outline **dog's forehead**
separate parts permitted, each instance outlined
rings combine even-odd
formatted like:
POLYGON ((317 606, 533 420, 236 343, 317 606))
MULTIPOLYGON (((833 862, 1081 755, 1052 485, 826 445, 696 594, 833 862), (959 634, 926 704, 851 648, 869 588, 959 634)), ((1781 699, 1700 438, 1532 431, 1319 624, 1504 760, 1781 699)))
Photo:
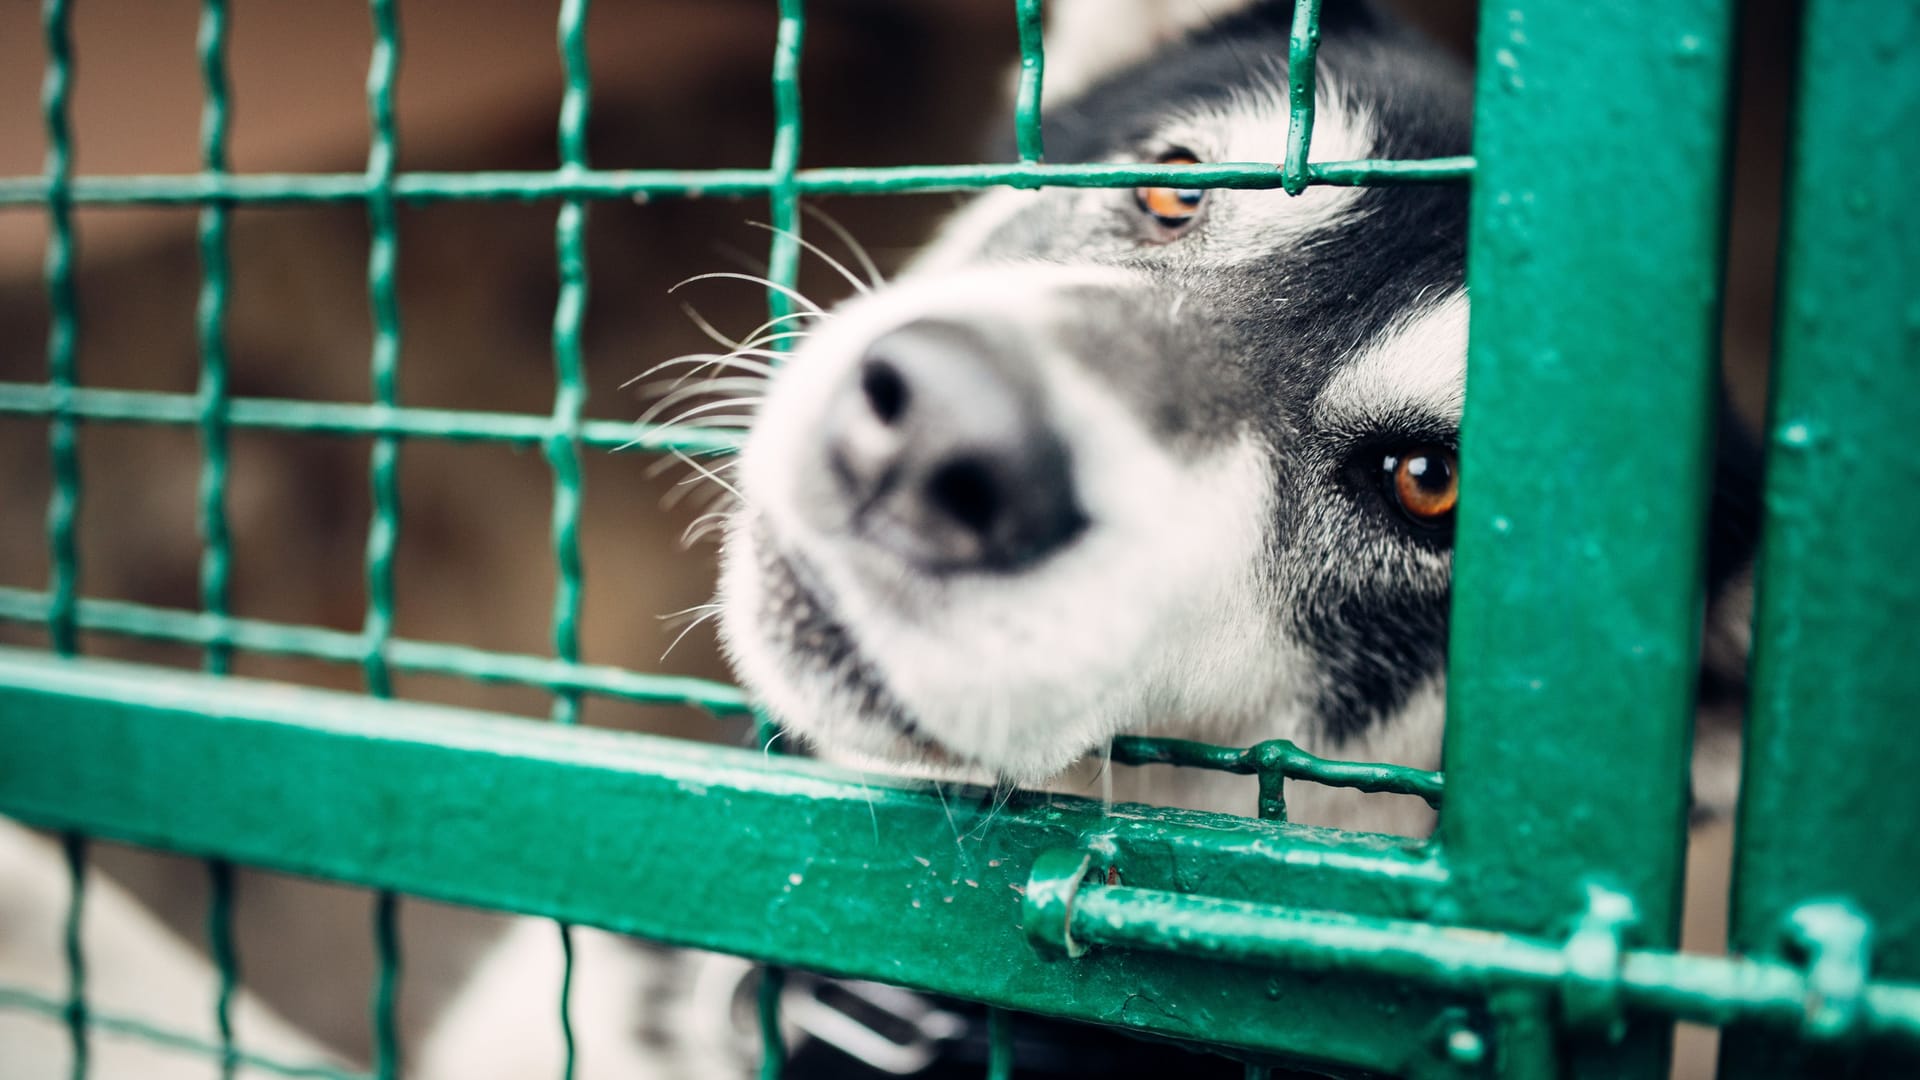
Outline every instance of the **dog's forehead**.
POLYGON ((1312 408, 1315 427, 1347 431, 1371 431, 1401 429, 1456 430, 1463 406, 1467 344, 1468 308, 1464 291, 1452 290, 1418 298, 1395 325, 1340 364, 1320 389, 1312 408))
MULTIPOLYGON (((1189 303, 1190 318, 1212 324, 1188 334, 1186 356, 1237 357, 1282 433, 1413 413, 1446 427, 1458 413, 1467 193, 1461 185, 1364 188, 1317 185, 1297 196, 1278 190, 1214 190, 1196 227, 1173 243, 1141 243, 1133 221, 1139 210, 1126 192, 1066 189, 990 194, 953 221, 916 268, 937 273, 984 262, 1107 263, 1133 269, 1189 303), (1367 374, 1339 378, 1357 363, 1367 374)), ((1047 147, 1050 161, 1134 161, 1177 150, 1212 161, 1282 161, 1290 119, 1283 24, 1228 39, 1203 36, 1169 49, 1089 89, 1050 116, 1047 147)), ((1330 39, 1323 45, 1311 161, 1435 157, 1467 150, 1471 103, 1466 77, 1450 60, 1416 40, 1367 33, 1330 39)))

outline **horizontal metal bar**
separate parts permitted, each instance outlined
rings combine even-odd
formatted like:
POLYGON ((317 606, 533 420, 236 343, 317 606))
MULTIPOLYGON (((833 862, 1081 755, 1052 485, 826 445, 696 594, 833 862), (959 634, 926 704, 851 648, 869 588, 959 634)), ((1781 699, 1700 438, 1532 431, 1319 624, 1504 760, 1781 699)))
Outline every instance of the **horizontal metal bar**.
MULTIPOLYGON (((1208 188, 1277 189, 1283 184, 1279 165, 1266 163, 1210 163, 1188 166, 1113 164, 1051 165, 1014 163, 965 165, 800 169, 795 178, 800 195, 888 194, 961 191, 987 187, 1123 187, 1165 185, 1208 188)), ((769 169, 725 169, 700 171, 563 169, 537 172, 406 172, 394 177, 392 195, 407 202, 482 200, 630 199, 767 196, 780 182, 769 169)), ((360 172, 324 174, 79 176, 63 189, 69 202, 81 205, 150 205, 334 203, 364 201, 383 189, 360 172)), ((1367 160, 1314 164, 1307 183, 1341 185, 1447 182, 1465 179, 1474 169, 1471 157, 1407 161, 1367 160)), ((42 177, 0 178, 0 207, 45 205, 51 189, 42 177)))
POLYGON ((1249 775, 1268 774, 1372 793, 1404 794, 1421 798, 1437 810, 1442 800, 1445 779, 1440 772, 1395 765, 1342 761, 1323 758, 1303 750, 1285 740, 1271 740, 1243 749, 1172 739, 1124 736, 1113 739, 1112 762, 1130 765, 1165 764, 1249 775))
MULTIPOLYGON (((583 692, 647 704, 689 704, 724 715, 745 714, 750 708, 744 691, 726 684, 696 678, 638 673, 607 665, 583 664, 446 644, 390 638, 378 651, 397 670, 455 676, 474 680, 583 692)), ((256 653, 295 656, 352 664, 363 663, 371 643, 360 633, 171 609, 120 601, 83 599, 78 604, 77 624, 80 629, 199 646, 221 645, 256 653)), ((44 624, 51 599, 44 592, 0 587, 0 620, 44 624)))
MULTIPOLYGON (((262 398, 231 398, 225 408, 226 427, 349 436, 389 435, 461 441, 496 441, 517 444, 537 444, 567 433, 547 416, 262 398)), ((107 389, 66 389, 46 384, 0 383, 0 416, 68 417, 95 421, 195 425, 202 421, 204 403, 196 394, 107 389)), ((741 443, 741 434, 723 429, 585 420, 577 432, 582 445, 595 448, 707 454, 734 451, 741 443)))
MULTIPOLYGON (((103 1012, 89 1006, 85 1024, 94 1031, 137 1038, 152 1045, 215 1060, 225 1058, 226 1050, 220 1044, 132 1017, 103 1012)), ((242 1049, 235 1049, 233 1060, 244 1068, 298 1080, 372 1080, 368 1074, 317 1064, 303 1064, 287 1062, 242 1049)), ((70 1005, 65 998, 52 998, 25 988, 0 984, 0 1009, 35 1013, 65 1022, 70 1005)))
MULTIPOLYGON (((1519 935, 1469 931, 1427 923, 1087 882, 1073 894, 1068 911, 1068 933, 1077 946, 1104 945, 1320 973, 1345 971, 1483 996, 1506 987, 1556 995, 1582 975, 1568 945, 1519 935)), ((1803 971, 1775 961, 1625 949, 1610 974, 1621 1006, 1667 1017, 1721 1025, 1737 1020, 1790 1029, 1803 1027, 1821 994, 1803 971)), ((1860 990, 1860 1035, 1920 1048, 1920 985, 1870 981, 1860 990)))
POLYGON ((1447 873, 1435 852, 1407 840, 1027 792, 999 800, 992 791, 873 776, 758 752, 183 672, 0 648, 0 811, 43 826, 450 901, 553 917, 643 937, 1103 1023, 1390 1072, 1426 1051, 1427 1024, 1458 1001, 1409 987, 1381 987, 1120 953, 1064 965, 1036 954, 1020 930, 1021 894, 1035 853, 1062 847, 1101 850, 1111 873, 1150 888, 1194 888, 1231 897, 1341 906, 1380 917, 1423 919, 1443 910, 1447 873))

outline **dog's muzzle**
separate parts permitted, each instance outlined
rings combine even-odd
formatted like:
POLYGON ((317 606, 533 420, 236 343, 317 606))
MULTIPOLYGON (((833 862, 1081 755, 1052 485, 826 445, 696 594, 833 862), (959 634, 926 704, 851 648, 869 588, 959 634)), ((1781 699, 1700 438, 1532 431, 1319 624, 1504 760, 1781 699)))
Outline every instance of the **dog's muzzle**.
POLYGON ((960 322, 920 320, 888 332, 872 342, 834 390, 824 425, 826 460, 853 534, 922 569, 935 572, 1016 570, 1040 560, 1070 542, 1088 523, 1075 495, 1067 446, 1048 422, 1043 387, 1018 343, 990 339, 988 330, 960 322))

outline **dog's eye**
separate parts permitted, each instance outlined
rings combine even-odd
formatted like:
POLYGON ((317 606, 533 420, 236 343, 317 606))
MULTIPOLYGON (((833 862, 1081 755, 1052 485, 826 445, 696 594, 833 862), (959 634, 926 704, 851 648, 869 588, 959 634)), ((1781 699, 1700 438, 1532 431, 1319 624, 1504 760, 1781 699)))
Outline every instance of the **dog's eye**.
POLYGON ((1439 446, 1421 445, 1386 455, 1382 461, 1384 487, 1392 501, 1416 524, 1432 527, 1444 525, 1450 520, 1458 499, 1458 468, 1454 452, 1439 446))
MULTIPOLYGON (((1184 227, 1191 222, 1205 199, 1205 190, 1196 188, 1142 187, 1135 190, 1136 201, 1141 210, 1150 215, 1163 227, 1176 230, 1184 227)), ((1157 163, 1165 165, 1198 165, 1198 159, 1186 151, 1173 151, 1161 157, 1157 163)))

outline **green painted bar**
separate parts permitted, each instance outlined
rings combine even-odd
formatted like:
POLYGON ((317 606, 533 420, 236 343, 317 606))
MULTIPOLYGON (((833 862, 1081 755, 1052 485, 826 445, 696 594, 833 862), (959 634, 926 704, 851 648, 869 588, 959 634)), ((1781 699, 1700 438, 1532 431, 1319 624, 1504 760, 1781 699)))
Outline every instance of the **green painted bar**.
MULTIPOLYGON (((696 678, 635 672, 607 665, 573 663, 434 642, 391 639, 383 652, 394 669, 603 695, 646 704, 688 704, 722 715, 741 715, 750 709, 745 694, 734 686, 696 678)), ((80 599, 76 620, 79 629, 202 647, 223 641, 238 649, 265 654, 298 656, 349 664, 363 664, 367 640, 360 634, 309 626, 162 608, 119 601, 80 599)), ((44 623, 51 600, 47 593, 0 587, 0 620, 44 623)))
MULTIPOLYGON (((1374 976, 1453 989, 1469 988, 1484 998, 1515 988, 1564 1002, 1578 975, 1568 943, 1517 935, 1475 934, 1431 923, 1357 916, 1347 913, 1214 898, 1090 882, 1079 886, 1070 909, 1068 932, 1077 945, 1154 951, 1304 972, 1365 971, 1374 976)), ((1623 950, 1612 993, 1621 1009, 1650 1011, 1716 1025, 1737 1017, 1790 1033, 1805 1026, 1811 989, 1806 973, 1784 962, 1681 954, 1656 950, 1623 950)), ((1920 984, 1876 981, 1861 988, 1858 1040, 1920 1052, 1920 984)))
MULTIPOLYGON (((1790 149, 1763 540, 1730 946, 1762 956, 1783 954, 1783 915, 1805 895, 1845 896, 1875 923, 1871 972, 1881 978, 1920 978, 1920 745, 1914 722, 1920 699, 1920 587, 1913 565, 1914 538, 1920 534, 1920 466, 1904 449, 1913 437, 1920 382, 1920 213, 1913 204, 1914 179, 1920 172, 1920 3, 1914 0, 1811 0, 1804 6, 1794 136, 1790 149)), ((1839 1059, 1741 1031, 1721 1073, 1723 1077, 1835 1076, 1839 1059)), ((1862 1075, 1920 1075, 1920 1054, 1854 1062, 1862 1075)))
MULTIPOLYGON (((470 411, 259 398, 228 398, 227 427, 334 436, 388 435, 461 441, 493 441, 535 446, 552 435, 551 417, 470 411)), ((195 395, 149 391, 86 389, 61 390, 46 384, 0 383, 0 416, 63 417, 94 421, 191 425, 199 416, 199 400, 195 395)), ((738 448, 742 435, 733 430, 611 421, 583 421, 579 433, 582 444, 596 449, 681 452, 697 455, 730 452, 738 448)))
MULTIPOLYGON (((401 348, 401 316, 397 276, 399 255, 397 204, 393 188, 399 159, 394 101, 402 51, 395 0, 370 0, 372 41, 365 85, 370 136, 367 159, 369 249, 366 274, 373 329, 369 363, 372 397, 378 410, 398 407, 401 348)), ((399 438, 393 434, 375 436, 370 455, 372 508, 365 547, 366 604, 363 619, 361 664, 369 695, 384 698, 393 694, 389 652, 394 618, 394 562, 400 535, 399 438)), ((375 897, 372 915, 372 937, 376 969, 369 1003, 374 1073, 382 1080, 396 1080, 402 1071, 398 1013, 401 966, 397 895, 383 891, 375 897)))
MULTIPOLYGON (((48 146, 43 177, 28 181, 44 188, 35 205, 44 206, 48 216, 48 240, 43 263, 50 311, 46 339, 47 391, 56 398, 72 393, 79 380, 77 362, 79 315, 75 279, 76 245, 72 217, 72 150, 69 100, 73 75, 67 0, 47 0, 42 7, 42 28, 48 60, 41 88, 41 105, 48 146)), ((77 649, 73 613, 79 590, 79 561, 76 535, 80 500, 80 471, 77 427, 70 419, 55 416, 48 431, 53 483, 46 516, 51 604, 47 613, 50 640, 56 652, 71 653, 77 649)), ((83 1056, 76 1033, 76 1059, 83 1056)))
POLYGON ((766 190, 772 227, 767 271, 769 319, 780 319, 790 314, 798 275, 801 250, 799 200, 802 193, 798 178, 803 118, 800 91, 800 66, 805 34, 804 0, 778 0, 778 19, 772 73, 772 89, 775 111, 775 130, 766 190))
MULTIPOLYGON (((1603 881, 1638 905, 1637 945, 1668 946, 1675 940, 1686 826, 1686 771, 1697 655, 1699 588, 1715 386, 1733 0, 1683 0, 1654 6, 1504 0, 1483 6, 1480 30, 1469 283, 1473 306, 1462 468, 1466 483, 1457 529, 1442 841, 1460 882, 1460 920, 1531 935, 1553 932, 1580 906, 1585 879, 1603 881)), ((1665 1076, 1667 1033, 1648 1025, 1618 1048, 1593 1040, 1569 1044, 1574 1076, 1665 1076)))
MULTIPOLYGON (((198 510, 203 550, 200 568, 201 608, 218 615, 226 615, 231 562, 230 537, 225 508, 229 452, 225 414, 229 397, 226 315, 230 276, 228 241, 230 208, 220 203, 203 207, 198 226, 202 282, 195 315, 201 358, 200 381, 202 460, 198 510)), ((220 1046, 220 1077, 233 1080, 240 1062, 234 1040, 232 1009, 240 978, 232 925, 234 882, 233 866, 220 860, 208 860, 209 899, 206 926, 207 947, 219 978, 213 1013, 220 1046)), ((226 172, 229 117, 227 65, 228 8, 224 0, 203 0, 197 42, 204 92, 201 139, 203 169, 215 175, 226 172)), ((217 642, 207 649, 206 670, 221 675, 230 668, 230 648, 217 642)))
MULTIPOLYGON (((550 330, 555 379, 550 435, 542 446, 552 474, 550 533, 556 573, 550 631, 556 659, 566 663, 579 662, 579 623, 584 590, 579 524, 584 499, 580 431, 587 395, 582 337, 590 291, 586 232, 590 204, 577 198, 562 202, 555 223, 555 249, 559 286, 550 330)), ((590 0, 561 0, 556 31, 564 84, 558 123, 558 150, 562 173, 587 169, 591 82, 587 43, 590 0)), ((563 959, 556 1013, 564 1054, 561 1077, 572 1080, 577 1068, 577 1049, 571 1009, 575 976, 572 928, 562 921, 557 927, 563 959)), ((569 725, 579 722, 581 694, 564 688, 554 694, 549 715, 554 724, 569 725)))
MULTIPOLYGON (((229 460, 226 414, 229 398, 229 368, 226 341, 226 318, 230 277, 228 242, 230 206, 214 202, 201 208, 198 225, 201 283, 196 312, 196 329, 201 360, 198 393, 202 459, 198 512, 203 551, 200 566, 201 608, 217 614, 226 613, 231 565, 230 537, 225 505, 229 460)), ((202 7, 197 43, 204 90, 201 137, 203 173, 216 177, 226 174, 229 113, 226 49, 229 16, 224 0, 206 0, 202 7)), ((223 645, 210 646, 205 661, 210 672, 225 673, 232 657, 223 645)))
MULTIPOLYGON (((554 369, 554 395, 548 435, 542 446, 553 477, 550 531, 556 572, 551 635, 557 660, 578 662, 580 609, 583 598, 582 563, 577 532, 583 499, 579 430, 587 396, 582 340, 588 298, 587 203, 571 198, 560 206, 554 230, 559 287, 550 329, 554 369)), ((565 84, 558 125, 559 151, 563 172, 587 168, 587 135, 592 90, 585 42, 589 0, 563 0, 559 13, 557 34, 565 84)), ((578 693, 563 690, 555 694, 551 718, 562 725, 577 722, 579 707, 578 693)))
MULTIPOLYGON (((402 329, 398 286, 399 252, 397 207, 392 188, 399 155, 394 103, 401 51, 397 16, 391 0, 370 0, 373 40, 366 82, 369 140, 366 175, 370 190, 367 208, 369 243, 366 271, 367 293, 373 328, 368 367, 374 409, 386 414, 398 408, 402 329)), ((366 645, 363 666, 369 693, 379 696, 391 695, 391 680, 384 654, 394 621, 394 562, 400 538, 399 435, 384 431, 373 437, 369 464, 372 504, 364 555, 366 600, 363 628, 366 645)))
POLYGON ((1320 0, 1296 0, 1290 34, 1288 64, 1289 119, 1286 153, 1283 169, 1285 191, 1297 195, 1305 191, 1311 179, 1308 163, 1310 154, 1316 107, 1317 55, 1320 39, 1320 0))
POLYGON ((1023 163, 1038 164, 1044 157, 1044 137, 1042 120, 1045 60, 1043 33, 1044 13, 1042 0, 1015 0, 1020 59, 1015 112, 1016 148, 1023 163))
POLYGON ((1112 740, 1110 760, 1115 763, 1133 765, 1166 764, 1257 776, 1277 784, 1280 779, 1302 779, 1365 792, 1403 794, 1421 798, 1431 806, 1440 808, 1445 781, 1441 773, 1402 766, 1326 759, 1302 750, 1285 740, 1270 740, 1245 749, 1225 747, 1177 739, 1121 736, 1112 740))
MULTIPOLYGON (((1022 188, 1166 186, 1268 189, 1284 186, 1278 163, 1211 163, 1194 166, 1107 164, 1016 164, 801 168, 793 176, 798 195, 903 194, 971 191, 996 185, 1022 188)), ((403 201, 712 198, 764 197, 781 183, 772 170, 732 169, 728 170, 582 170, 575 172, 402 173, 395 178, 395 195, 403 201)), ((288 204, 362 201, 372 194, 363 174, 253 174, 212 179, 198 174, 76 178, 65 191, 74 205, 179 205, 221 200, 247 204, 288 204)), ((1466 178, 1476 166, 1470 157, 1423 160, 1374 160, 1318 163, 1309 167, 1309 183, 1354 184, 1451 182, 1466 178)), ((43 177, 0 178, 0 206, 46 206, 52 189, 43 177)))
POLYGON ((1037 851, 1063 847, 1097 848, 1127 883, 1232 899, 1329 906, 1380 917, 1422 919, 1437 909, 1447 872, 1424 847, 1404 840, 1150 808, 1023 794, 994 814, 992 794, 848 772, 806 760, 260 683, 0 648, 0 811, 51 827, 451 901, 556 917, 665 941, 967 996, 995 1004, 1389 1071, 1422 1050, 1426 1020, 1456 1000, 1377 982, 1301 977, 1176 958, 1099 955, 1069 965, 1041 959, 1020 931, 1021 889, 1037 851))

